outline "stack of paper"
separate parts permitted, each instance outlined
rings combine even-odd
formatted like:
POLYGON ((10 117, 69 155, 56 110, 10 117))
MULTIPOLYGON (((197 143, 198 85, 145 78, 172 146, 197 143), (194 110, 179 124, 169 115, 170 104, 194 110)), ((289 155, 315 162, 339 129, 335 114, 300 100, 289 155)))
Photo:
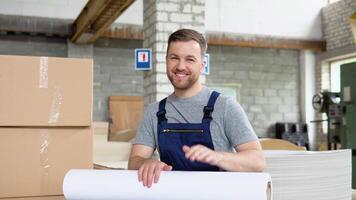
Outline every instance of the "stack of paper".
POLYGON ((317 152, 305 151, 287 151, 271 150, 269 151, 265 151, 267 166, 265 172, 269 173, 273 182, 273 194, 274 200, 294 200, 298 199, 309 200, 316 200, 320 199, 327 200, 351 200, 351 150, 321 151, 317 152))

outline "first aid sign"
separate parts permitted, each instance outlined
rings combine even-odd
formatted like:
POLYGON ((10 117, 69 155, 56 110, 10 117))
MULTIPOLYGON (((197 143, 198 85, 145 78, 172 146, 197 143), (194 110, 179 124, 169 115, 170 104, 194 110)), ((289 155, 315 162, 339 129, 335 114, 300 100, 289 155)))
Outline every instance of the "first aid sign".
POLYGON ((152 60, 151 49, 143 48, 139 48, 141 49, 135 49, 135 69, 138 70, 151 70, 152 68, 152 60))

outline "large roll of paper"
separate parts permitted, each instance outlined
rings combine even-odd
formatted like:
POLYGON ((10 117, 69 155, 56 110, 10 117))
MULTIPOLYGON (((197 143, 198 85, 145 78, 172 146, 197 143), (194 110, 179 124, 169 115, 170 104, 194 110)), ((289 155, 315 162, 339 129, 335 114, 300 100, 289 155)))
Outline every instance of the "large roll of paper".
POLYGON ((160 180, 150 188, 144 187, 142 183, 138 181, 137 171, 131 170, 71 170, 66 175, 64 179, 63 188, 64 194, 67 200, 160 200, 188 200, 193 199, 216 200, 220 199, 225 200, 236 200, 240 199, 247 200, 267 200, 272 199, 271 182, 269 174, 265 173, 251 173, 229 172, 193 172, 171 171, 165 171, 161 172, 160 180))

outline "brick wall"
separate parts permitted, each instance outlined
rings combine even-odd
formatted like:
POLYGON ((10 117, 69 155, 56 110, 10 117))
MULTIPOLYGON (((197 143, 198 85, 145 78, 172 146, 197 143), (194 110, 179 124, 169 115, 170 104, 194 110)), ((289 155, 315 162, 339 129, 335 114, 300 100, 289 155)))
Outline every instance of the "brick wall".
POLYGON ((112 95, 136 96, 143 96, 144 93, 143 88, 143 78, 142 71, 136 71, 134 68, 134 49, 142 47, 142 41, 136 40, 123 40, 99 39, 94 46, 94 53, 94 94, 93 109, 94 115, 93 117, 95 121, 108 121, 108 97, 112 95))
POLYGON ((345 47, 354 45, 354 40, 352 35, 352 31, 349 22, 349 18, 352 14, 356 12, 356 0, 342 0, 335 3, 330 4, 322 9, 322 17, 323 35, 327 42, 327 51, 331 50, 345 47))
POLYGON ((0 35, 0 54, 5 55, 18 55, 41 56, 65 57, 67 57, 67 43, 66 39, 34 36, 10 35, 0 35))
POLYGON ((299 51, 256 48, 248 48, 221 46, 209 46, 208 51, 210 54, 210 62, 211 68, 210 74, 206 79, 206 84, 232 83, 241 85, 240 92, 240 103, 246 112, 257 134, 262 137, 267 136, 274 136, 274 126, 276 122, 300 122, 299 92, 299 51))

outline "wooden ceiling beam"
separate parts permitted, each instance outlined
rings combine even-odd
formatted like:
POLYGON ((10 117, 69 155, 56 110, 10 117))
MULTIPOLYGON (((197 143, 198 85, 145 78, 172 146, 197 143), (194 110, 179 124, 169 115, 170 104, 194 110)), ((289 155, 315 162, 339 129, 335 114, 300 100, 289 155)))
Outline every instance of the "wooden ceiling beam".
POLYGON ((241 47, 264 48, 290 49, 305 50, 311 50, 319 52, 326 51, 326 41, 309 40, 287 39, 279 38, 275 38, 259 36, 252 37, 250 36, 246 37, 242 36, 228 36, 221 34, 208 33, 207 36, 208 44, 211 45, 239 46, 241 47))
POLYGON ((73 24, 73 28, 74 32, 70 40, 75 43, 92 43, 106 31, 110 26, 117 18, 119 16, 135 1, 133 0, 89 0, 85 7, 83 9, 78 17, 73 24))
POLYGON ((82 10, 81 12, 73 24, 74 33, 70 40, 75 43, 78 39, 84 32, 89 30, 91 25, 101 13, 107 5, 110 0, 90 0, 82 10))

